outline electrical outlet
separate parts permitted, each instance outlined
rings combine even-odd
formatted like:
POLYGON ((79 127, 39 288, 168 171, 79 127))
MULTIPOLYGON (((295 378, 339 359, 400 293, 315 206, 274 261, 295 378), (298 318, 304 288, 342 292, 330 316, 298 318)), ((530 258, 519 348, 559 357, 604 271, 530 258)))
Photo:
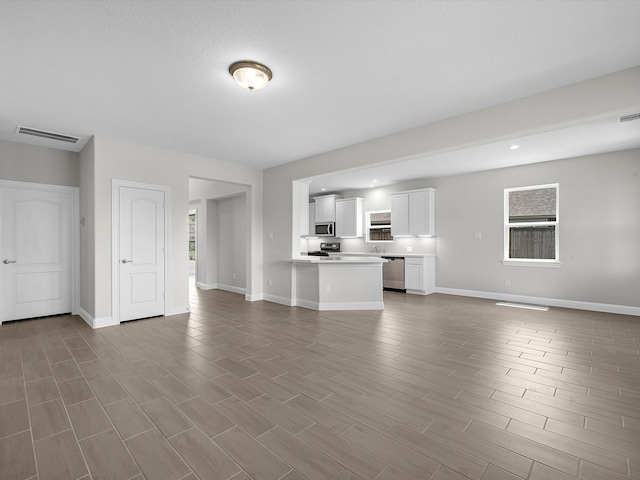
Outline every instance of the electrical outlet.
POLYGON ((325 284, 324 287, 324 292, 326 293, 330 293, 330 286, 329 284, 325 284))
POLYGON ((235 273, 234 272, 233 277, 234 280, 237 279, 237 274, 235 273))
POLYGON ((268 281, 268 286, 270 286, 270 288, 273 284, 272 280, 270 278, 268 281))
POLYGON ((504 282, 505 286, 510 286, 511 284, 511 280, 509 279, 505 279, 504 282))
POLYGON ((412 252, 412 246, 407 246, 406 249, 407 252, 410 253, 412 252))
POLYGON ((268 239, 272 240, 274 237, 274 236, 273 232, 269 232, 268 235, 268 239))
POLYGON ((482 237, 482 233, 480 232, 474 232, 473 237, 475 239, 481 239, 482 237))

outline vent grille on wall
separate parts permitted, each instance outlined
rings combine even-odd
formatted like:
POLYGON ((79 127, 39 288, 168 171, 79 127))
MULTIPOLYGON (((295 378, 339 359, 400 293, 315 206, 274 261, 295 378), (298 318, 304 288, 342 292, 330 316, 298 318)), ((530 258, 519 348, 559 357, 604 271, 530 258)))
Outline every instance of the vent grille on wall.
POLYGON ((47 131, 37 129, 21 126, 17 126, 16 133, 20 134, 29 135, 42 138, 70 143, 74 144, 78 143, 81 138, 73 136, 47 131))
POLYGON ((637 114, 633 114, 622 116, 619 119, 620 122, 626 122, 640 119, 640 113, 635 113, 637 114))

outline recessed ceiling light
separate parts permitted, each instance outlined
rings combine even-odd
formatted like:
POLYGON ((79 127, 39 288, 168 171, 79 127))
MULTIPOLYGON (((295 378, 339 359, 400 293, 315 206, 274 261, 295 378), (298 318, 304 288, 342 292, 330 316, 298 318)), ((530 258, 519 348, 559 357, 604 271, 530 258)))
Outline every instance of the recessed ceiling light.
POLYGON ((369 187, 370 188, 374 187, 374 185, 372 184, 370 184, 369 187))
POLYGON ((376 182, 377 184, 377 180, 375 179, 371 182, 375 184, 376 182))
POLYGON ((229 67, 229 72, 240 86, 249 90, 259 90, 264 88, 272 78, 272 72, 268 67, 260 63, 252 61, 241 61, 233 63, 229 67))
POLYGON ((518 145, 514 145, 516 144, 512 145, 509 148, 512 150, 516 150, 520 148, 520 146, 518 145))
POLYGON ((321 191, 326 191, 326 188, 321 188, 321 191))

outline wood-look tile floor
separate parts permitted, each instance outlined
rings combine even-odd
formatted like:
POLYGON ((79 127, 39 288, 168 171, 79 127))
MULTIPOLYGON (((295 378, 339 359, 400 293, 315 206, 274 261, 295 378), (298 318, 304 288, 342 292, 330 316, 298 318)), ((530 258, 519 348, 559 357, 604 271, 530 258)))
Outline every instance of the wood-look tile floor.
POLYGON ((441 480, 640 479, 640 318, 561 309, 544 312, 500 307, 491 301, 442 295, 419 296, 385 293, 385 312, 318 312, 263 302, 247 302, 232 292, 191 290, 192 314, 138 321, 93 331, 79 317, 63 316, 0 325, 0 478, 4 480, 143 479, 314 479, 441 480))

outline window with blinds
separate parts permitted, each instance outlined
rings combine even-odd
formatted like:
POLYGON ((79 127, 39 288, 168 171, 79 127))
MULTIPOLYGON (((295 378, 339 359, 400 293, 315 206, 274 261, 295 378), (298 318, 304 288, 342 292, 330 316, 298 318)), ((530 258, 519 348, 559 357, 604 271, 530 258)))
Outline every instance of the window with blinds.
POLYGON ((391 234, 391 213, 390 209, 385 211, 379 211, 367 212, 366 216, 367 220, 367 235, 366 242, 389 242, 393 241, 393 237, 391 234))
POLYGON ((557 231, 558 223, 558 184, 534 186, 505 189, 505 247, 504 256, 505 260, 512 260, 557 261, 559 256, 559 247, 557 231))

